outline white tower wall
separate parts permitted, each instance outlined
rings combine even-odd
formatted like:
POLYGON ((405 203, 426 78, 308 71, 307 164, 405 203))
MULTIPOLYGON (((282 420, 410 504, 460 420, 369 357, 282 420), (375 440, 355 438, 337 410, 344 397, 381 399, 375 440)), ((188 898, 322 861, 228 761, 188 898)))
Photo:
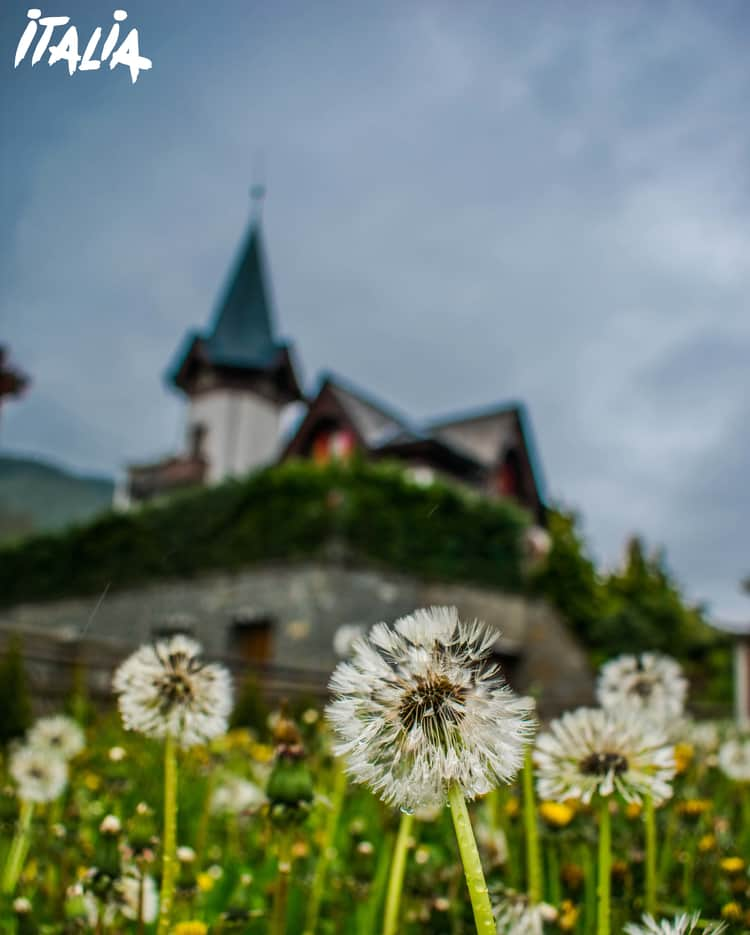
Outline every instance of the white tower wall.
POLYGON ((188 432, 194 426, 200 424, 205 428, 203 452, 208 461, 207 482, 215 484, 228 477, 242 475, 253 469, 266 465, 274 459, 278 451, 281 407, 253 393, 238 390, 218 389, 191 398, 188 420, 188 432))

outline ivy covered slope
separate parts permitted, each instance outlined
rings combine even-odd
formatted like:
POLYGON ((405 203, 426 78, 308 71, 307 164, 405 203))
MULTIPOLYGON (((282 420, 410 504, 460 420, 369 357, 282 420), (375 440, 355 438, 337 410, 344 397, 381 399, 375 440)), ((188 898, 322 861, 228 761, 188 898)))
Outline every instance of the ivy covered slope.
POLYGON ((334 465, 321 468, 306 462, 290 462, 223 485, 177 496, 164 503, 128 513, 109 513, 87 525, 74 527, 62 533, 37 536, 0 550, 0 603, 6 605, 100 592, 106 586, 117 589, 170 577, 188 577, 214 569, 230 570, 258 562, 316 557, 333 541, 342 543, 350 553, 406 572, 440 579, 470 581, 518 592, 523 586, 521 536, 529 521, 527 515, 508 502, 490 501, 440 483, 421 488, 396 467, 359 463, 347 468, 334 465))

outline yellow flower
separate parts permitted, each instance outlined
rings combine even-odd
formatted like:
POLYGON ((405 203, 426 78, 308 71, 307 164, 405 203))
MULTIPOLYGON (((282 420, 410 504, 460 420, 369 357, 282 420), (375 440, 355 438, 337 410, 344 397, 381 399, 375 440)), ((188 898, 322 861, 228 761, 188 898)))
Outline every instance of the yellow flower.
POLYGON ((707 853, 715 849, 717 844, 715 836, 712 834, 705 834, 698 840, 698 850, 702 853, 707 853))
POLYGON ((712 801, 708 799, 688 799, 679 803, 677 807, 678 813, 688 818, 697 818, 709 811, 712 807, 712 801))
POLYGON ((191 920, 177 923, 172 929, 172 935, 207 935, 208 927, 204 922, 191 920))
POLYGON ((520 809, 520 805, 519 801, 517 797, 512 797, 505 803, 505 811, 507 816, 512 818, 518 816, 520 809))
POLYGON ((732 856, 721 859, 720 866, 721 870, 730 875, 741 873, 745 867, 745 863, 743 859, 737 856, 732 856))
POLYGON ((100 788, 101 780, 99 776, 88 771, 83 778, 83 783, 88 790, 95 792, 100 788))
POLYGON ((543 820, 549 825, 553 827, 560 828, 567 826, 575 816, 575 809, 570 805, 563 802, 548 801, 540 802, 539 809, 539 813, 543 820))
POLYGON ((685 773, 691 764, 694 754, 694 749, 691 744, 682 742, 675 745, 674 752, 675 765, 677 774, 685 773))
POLYGON ((629 802, 626 807, 625 812, 627 819, 634 820, 640 818, 642 811, 642 805, 637 802, 629 802))
POLYGON ((571 931, 575 930, 578 920, 580 912, 579 908, 575 906, 571 900, 565 899, 560 908, 560 913, 558 917, 557 924, 562 931, 571 931))
POLYGON ((215 879, 209 872, 202 872, 197 875, 196 880, 198 887, 200 891, 206 893, 211 891, 215 884, 215 879))
POLYGON ((734 902, 729 902, 722 907, 721 912, 721 917, 726 920, 733 921, 739 921, 742 917, 742 910, 738 903, 734 902))
POLYGON ((293 843, 291 850, 291 854, 294 859, 300 859, 309 855, 309 847, 306 841, 300 840, 293 843))
POLYGON ((250 752, 253 759, 257 762, 262 763, 266 763, 272 761, 274 754, 274 748, 267 744, 253 743, 250 752))

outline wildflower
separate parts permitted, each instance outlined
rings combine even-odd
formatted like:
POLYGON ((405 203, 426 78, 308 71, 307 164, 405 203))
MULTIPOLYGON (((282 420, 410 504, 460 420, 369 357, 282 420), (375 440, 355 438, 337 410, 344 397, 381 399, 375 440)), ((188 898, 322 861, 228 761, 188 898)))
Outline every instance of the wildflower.
POLYGON ((750 782, 750 740, 731 739, 725 742, 720 748, 718 758, 719 767, 729 779, 739 782, 750 782))
POLYGON ((14 912, 18 915, 24 915, 32 913, 32 904, 26 897, 19 897, 15 899, 14 898, 12 906, 14 912))
POLYGON ((176 851, 176 857, 180 863, 191 863, 195 861, 196 857, 196 853, 194 849, 188 846, 179 846, 176 851))
POLYGON ((116 896, 119 910, 124 918, 131 920, 137 920, 139 916, 139 904, 142 888, 142 916, 144 921, 149 924, 156 920, 158 909, 158 896, 155 881, 149 874, 142 877, 134 871, 130 871, 122 876, 116 883, 116 896))
POLYGON ((208 927, 204 922, 191 920, 177 923, 172 930, 172 935, 207 935, 208 927))
POLYGON ((687 771, 692 762, 694 755, 694 749, 691 743, 681 742, 675 745, 674 750, 676 772, 678 775, 683 774, 687 771))
POLYGON ((713 752, 718 749, 720 741, 719 728, 715 721, 701 721, 699 722, 688 722, 686 732, 688 741, 696 748, 704 752, 713 752))
POLYGON ((19 796, 29 802, 41 803, 53 801, 59 797, 67 784, 68 770, 65 761, 61 758, 50 754, 46 751, 24 745, 12 754, 10 761, 10 772, 18 787, 19 796))
POLYGON ((636 709, 626 706, 622 709, 608 711, 584 708, 567 713, 551 723, 549 730, 538 738, 534 758, 538 771, 537 783, 540 797, 551 799, 576 798, 588 804, 595 795, 605 797, 617 793, 628 802, 640 802, 643 796, 650 795, 656 803, 672 796, 670 782, 675 773, 672 747, 667 744, 662 731, 652 724, 644 723, 636 709))
POLYGON ((125 759, 127 754, 125 749, 120 746, 115 746, 110 748, 108 752, 108 757, 110 761, 114 763, 118 763, 125 759))
POLYGON ((645 716, 663 723, 682 716, 687 693, 688 684, 682 673, 679 663, 667 656, 655 653, 644 653, 639 656, 631 655, 622 655, 607 663, 601 669, 597 686, 597 698, 602 707, 609 709, 618 709, 624 704, 631 704, 645 716))
POLYGON ((551 905, 543 903, 531 904, 526 895, 507 891, 501 903, 495 909, 498 935, 543 935, 545 922, 555 921, 558 915, 557 911, 551 905))
POLYGON ((198 874, 196 879, 199 890, 204 893, 210 892, 213 889, 216 882, 211 874, 205 871, 198 874))
POLYGON ((708 833, 701 837, 698 842, 698 849, 700 853, 708 853, 715 849, 717 845, 716 837, 712 834, 708 833))
POLYGON ((213 813, 238 814, 259 809, 267 800, 265 794, 257 785, 234 774, 228 773, 223 777, 221 782, 215 789, 211 798, 211 809, 213 813))
POLYGON ((734 901, 730 901, 721 908, 721 918, 732 922, 739 921, 742 917, 742 910, 739 904, 734 901))
POLYGON ((679 814, 689 819, 697 819, 712 809, 713 802, 709 799, 688 799, 678 804, 677 809, 679 814))
POLYGON ((569 804, 562 802, 544 801, 539 804, 538 811, 541 818, 550 826, 556 828, 562 828, 568 826, 575 816, 575 809, 569 804))
POLYGON ((523 749, 533 730, 527 702, 517 697, 502 681, 498 668, 486 662, 498 634, 478 623, 462 624, 455 608, 430 608, 397 620, 393 627, 377 623, 368 636, 357 641, 350 660, 339 663, 330 683, 336 698, 326 711, 339 740, 333 750, 347 760, 347 770, 356 781, 369 785, 385 801, 408 811, 445 801, 449 785, 456 784, 469 799, 487 792, 499 783, 510 781, 523 763, 523 749))
POLYGON ((226 668, 202 662, 200 644, 179 634, 169 640, 141 647, 116 670, 113 682, 114 691, 119 695, 119 708, 126 729, 135 730, 154 738, 175 737, 184 748, 206 741, 225 732, 231 705, 231 680, 226 668))
POLYGON ((113 835, 119 834, 121 830, 121 820, 116 816, 108 813, 99 825, 99 830, 102 834, 113 835))
POLYGON ((343 624, 337 628, 333 640, 333 645, 334 651, 339 658, 348 658, 352 653, 356 641, 365 635, 365 629, 363 625, 359 624, 343 624))
POLYGON ((563 931, 575 931, 580 914, 580 910, 571 900, 567 899, 562 902, 557 922, 559 928, 563 931))
POLYGON ((745 868, 745 863, 743 859, 737 856, 729 856, 721 860, 719 865, 722 871, 729 875, 740 874, 745 868))
POLYGON ((623 931, 628 935, 689 935, 695 931, 700 931, 705 935, 718 935, 727 927, 723 924, 710 924, 706 927, 699 930, 698 925, 700 914, 696 913, 691 916, 684 914, 678 915, 672 920, 663 920, 659 923, 649 914, 644 915, 640 924, 628 923, 623 931))
POLYGON ((520 802, 518 798, 514 796, 509 798, 505 804, 504 811, 509 818, 514 818, 518 816, 520 812, 520 802))
POLYGON ((635 820, 640 818, 643 810, 642 804, 638 802, 628 802, 625 811, 626 818, 630 820, 635 820))
POLYGON ((313 708, 308 708, 302 713, 301 720, 307 726, 311 726, 318 722, 320 715, 317 709, 313 708))
POLYGON ((39 719, 30 729, 26 738, 29 746, 57 756, 65 760, 70 760, 83 750, 85 743, 84 733, 76 721, 64 715, 57 715, 39 719))

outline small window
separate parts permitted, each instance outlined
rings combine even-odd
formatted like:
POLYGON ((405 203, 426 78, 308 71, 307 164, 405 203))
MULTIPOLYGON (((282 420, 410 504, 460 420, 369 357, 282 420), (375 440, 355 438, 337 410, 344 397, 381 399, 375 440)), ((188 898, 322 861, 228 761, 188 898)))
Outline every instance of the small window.
POLYGON ((272 641, 274 622, 270 616, 261 614, 249 614, 240 612, 233 616, 228 633, 228 654, 236 659, 249 663, 261 664, 270 662, 272 655, 272 641))

